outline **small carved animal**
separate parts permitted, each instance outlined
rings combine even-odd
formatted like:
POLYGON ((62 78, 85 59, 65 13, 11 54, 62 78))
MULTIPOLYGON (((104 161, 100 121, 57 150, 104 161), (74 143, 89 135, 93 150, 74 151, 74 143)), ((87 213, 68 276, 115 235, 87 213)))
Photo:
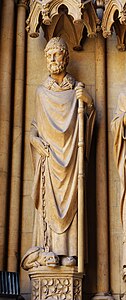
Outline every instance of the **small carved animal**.
POLYGON ((29 249, 23 257, 21 261, 21 266, 24 270, 28 270, 34 267, 43 266, 47 266, 54 267, 58 265, 59 265, 59 258, 55 253, 51 252, 45 252, 43 248, 41 247, 37 247, 37 246, 29 249))

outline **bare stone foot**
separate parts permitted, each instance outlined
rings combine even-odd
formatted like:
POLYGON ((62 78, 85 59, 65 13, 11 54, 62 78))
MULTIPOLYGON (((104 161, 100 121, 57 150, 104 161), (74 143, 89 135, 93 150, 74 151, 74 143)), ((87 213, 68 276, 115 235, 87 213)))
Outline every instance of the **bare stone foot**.
POLYGON ((66 266, 75 266, 76 264, 76 259, 74 257, 70 256, 66 257, 68 256, 65 256, 61 258, 61 265, 66 266))

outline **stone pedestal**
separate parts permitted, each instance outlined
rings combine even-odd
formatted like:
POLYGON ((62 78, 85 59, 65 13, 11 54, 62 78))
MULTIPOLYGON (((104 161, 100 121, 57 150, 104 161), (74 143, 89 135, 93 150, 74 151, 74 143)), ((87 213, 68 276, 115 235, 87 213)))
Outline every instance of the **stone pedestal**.
POLYGON ((30 281, 31 279, 32 291, 32 300, 64 300, 62 299, 71 300, 81 300, 82 298, 82 282, 83 274, 77 272, 77 267, 66 267, 60 266, 62 267, 57 267, 53 268, 49 267, 41 267, 30 269, 29 273, 30 281))
POLYGON ((91 299, 94 300, 114 300, 113 296, 112 296, 108 293, 109 294, 105 293, 98 293, 91 299))

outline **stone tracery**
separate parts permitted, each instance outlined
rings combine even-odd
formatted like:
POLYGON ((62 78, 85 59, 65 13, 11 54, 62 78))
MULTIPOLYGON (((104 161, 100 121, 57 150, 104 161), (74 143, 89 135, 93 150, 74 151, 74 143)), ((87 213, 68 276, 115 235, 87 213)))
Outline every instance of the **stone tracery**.
MULTIPOLYGON (((56 29, 62 15, 67 18, 67 20, 72 29, 72 42, 74 50, 81 50, 81 42, 83 35, 83 30, 85 26, 86 28, 88 37, 92 37, 96 36, 98 31, 102 30, 103 37, 106 38, 111 35, 114 27, 117 37, 117 46, 118 50, 125 50, 126 13, 125 5, 122 1, 116 0, 111 0, 104 2, 106 3, 97 1, 93 2, 89 0, 86 1, 78 0, 71 1, 67 0, 60 1, 56 0, 36 0, 31 2, 31 8, 29 16, 27 20, 27 30, 31 37, 37 37, 39 34, 39 30, 40 26, 47 25, 44 27, 45 38, 46 36, 47 41, 51 38, 56 35, 57 30, 56 29), (67 13, 61 10, 59 14, 59 10, 61 6, 66 7, 67 13), (51 32, 49 37, 49 31, 51 32), (50 25, 48 30, 48 25, 50 25)), ((61 31, 66 29, 62 24, 61 31)), ((70 34, 67 32, 68 36, 70 34)))

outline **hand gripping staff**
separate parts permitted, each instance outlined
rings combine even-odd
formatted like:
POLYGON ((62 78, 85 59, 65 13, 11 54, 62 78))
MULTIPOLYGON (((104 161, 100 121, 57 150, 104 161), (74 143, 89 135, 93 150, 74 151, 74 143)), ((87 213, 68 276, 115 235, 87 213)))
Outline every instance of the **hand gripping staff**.
MULTIPOLYGON (((78 110, 79 128, 78 147, 78 272, 84 273, 84 102, 79 99, 78 100, 78 110)), ((80 81, 75 89, 76 91, 78 87, 84 87, 84 86, 80 81)))

